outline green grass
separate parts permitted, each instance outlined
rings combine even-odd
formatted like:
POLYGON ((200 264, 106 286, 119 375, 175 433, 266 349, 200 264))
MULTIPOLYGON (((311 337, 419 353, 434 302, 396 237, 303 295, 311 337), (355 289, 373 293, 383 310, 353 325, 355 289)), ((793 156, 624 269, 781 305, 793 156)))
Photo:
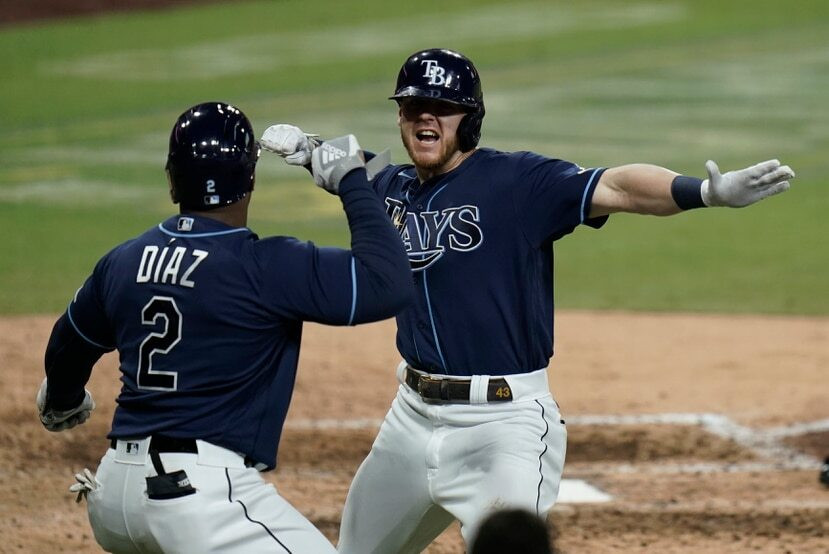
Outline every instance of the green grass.
MULTIPOLYGON (((447 46, 469 53, 482 73, 487 110, 482 144, 508 150, 527 149, 591 166, 608 166, 637 161, 654 163, 701 176, 705 159, 716 159, 724 171, 778 156, 798 173, 791 192, 743 210, 702 210, 669 218, 615 215, 600 232, 582 228, 556 245, 557 303, 566 307, 810 314, 829 315, 827 227, 829 158, 829 112, 825 98, 829 85, 829 2, 798 0, 782 5, 774 0, 595 1, 565 2, 425 1, 403 5, 375 0, 355 4, 325 0, 309 4, 292 1, 241 2, 32 24, 0 30, 0 222, 5 240, 0 243, 0 314, 60 311, 103 252, 171 214, 163 169, 168 131, 176 116, 191 104, 212 99, 232 101, 250 116, 258 133, 271 123, 285 121, 331 136, 353 131, 369 150, 391 145, 395 161, 406 160, 395 126, 395 106, 387 100, 402 59, 420 47, 447 46)), ((261 160, 250 224, 260 235, 291 234, 323 244, 348 245, 348 234, 337 199, 315 188, 302 169, 287 167, 272 156, 261 160)))

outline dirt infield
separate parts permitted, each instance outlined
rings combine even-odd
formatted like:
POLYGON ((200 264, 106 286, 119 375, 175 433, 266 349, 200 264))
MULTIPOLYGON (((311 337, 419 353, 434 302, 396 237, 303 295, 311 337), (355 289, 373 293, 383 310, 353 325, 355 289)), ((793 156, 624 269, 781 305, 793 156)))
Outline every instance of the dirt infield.
MULTIPOLYGON (((829 406, 826 373, 829 366, 829 318, 811 318, 564 312, 557 319, 557 353, 549 370, 552 386, 568 422, 569 446, 564 478, 583 480, 613 497, 605 503, 560 502, 549 516, 560 532, 559 545, 565 553, 719 553, 758 552, 829 553, 829 490, 818 484, 818 459, 829 453, 829 406)), ((0 382, 2 389, 0 444, 0 552, 98 552, 83 509, 67 491, 73 473, 85 466, 94 468, 104 449, 118 384, 116 355, 107 355, 96 367, 89 385, 99 406, 85 426, 56 435, 43 430, 34 413, 34 395, 41 379, 43 351, 54 317, 13 317, 0 320, 0 382)), ((267 475, 285 496, 335 541, 347 485, 369 446, 396 388, 393 369, 397 362, 391 321, 353 329, 306 326, 298 380, 276 471, 267 475)), ((462 553, 458 529, 452 526, 426 551, 433 554, 462 553)))

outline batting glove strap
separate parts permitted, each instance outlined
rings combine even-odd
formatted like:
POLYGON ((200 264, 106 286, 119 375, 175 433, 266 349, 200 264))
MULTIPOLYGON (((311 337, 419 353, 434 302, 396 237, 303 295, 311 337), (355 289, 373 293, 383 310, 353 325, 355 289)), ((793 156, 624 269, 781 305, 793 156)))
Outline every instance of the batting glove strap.
POLYGON ((373 180, 376 175, 386 167, 391 164, 391 156, 390 149, 386 149, 377 154, 365 164, 367 178, 369 181, 373 180))

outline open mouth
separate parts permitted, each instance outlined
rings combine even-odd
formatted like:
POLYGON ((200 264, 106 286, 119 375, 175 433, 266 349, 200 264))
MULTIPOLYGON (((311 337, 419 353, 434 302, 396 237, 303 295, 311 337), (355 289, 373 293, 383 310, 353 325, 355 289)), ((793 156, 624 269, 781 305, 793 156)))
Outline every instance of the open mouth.
POLYGON ((440 139, 438 133, 432 130, 421 130, 416 133, 416 137, 419 142, 431 144, 436 142, 440 139))

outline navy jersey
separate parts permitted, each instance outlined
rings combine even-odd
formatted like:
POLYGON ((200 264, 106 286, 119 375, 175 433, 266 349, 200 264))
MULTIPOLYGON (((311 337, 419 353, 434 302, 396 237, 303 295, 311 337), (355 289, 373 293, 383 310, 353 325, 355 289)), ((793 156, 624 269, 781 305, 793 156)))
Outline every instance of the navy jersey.
MULTIPOLYGON (((211 218, 186 215, 174 216, 105 254, 71 303, 64 317, 85 342, 103 351, 118 348, 123 383, 109 438, 143 437, 156 433, 173 437, 202 439, 247 455, 271 468, 275 466, 276 449, 294 386, 303 320, 344 326, 393 316, 411 299, 411 278, 399 238, 361 173, 362 186, 349 186, 350 173, 340 188, 352 232, 352 250, 321 247, 289 237, 258 238, 249 228, 231 227, 211 218)), ((50 342, 53 357, 62 345, 50 342)), ((49 373, 49 382, 67 377, 49 373)))
POLYGON ((434 373, 456 375, 524 373, 546 367, 553 352, 553 241, 573 231, 581 222, 599 228, 608 217, 587 220, 592 196, 603 169, 583 169, 570 162, 546 158, 530 152, 506 153, 484 148, 476 151, 455 170, 420 184, 412 165, 390 167, 375 178, 373 185, 386 204, 387 212, 401 233, 413 272, 416 302, 397 316, 397 346, 404 359, 414 367, 434 373))

